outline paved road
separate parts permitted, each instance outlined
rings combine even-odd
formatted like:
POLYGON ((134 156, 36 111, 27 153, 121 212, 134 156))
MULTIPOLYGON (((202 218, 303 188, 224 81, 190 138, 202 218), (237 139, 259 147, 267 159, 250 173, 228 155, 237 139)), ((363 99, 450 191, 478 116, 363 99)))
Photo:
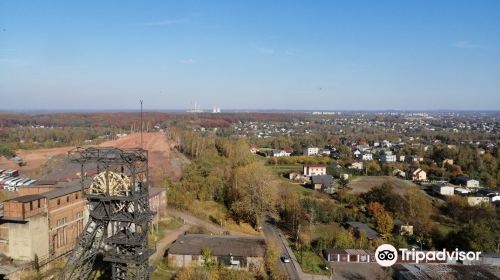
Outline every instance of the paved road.
POLYGON ((286 239, 283 235, 281 231, 275 225, 270 217, 266 217, 266 220, 263 224, 263 230, 265 237, 269 240, 274 240, 278 247, 282 256, 286 256, 291 259, 291 263, 284 263, 278 260, 280 263, 284 272, 286 272, 290 280, 327 280, 331 279, 327 276, 308 274, 303 272, 295 256, 286 239))
POLYGON ((285 256, 293 260, 289 263, 284 263, 278 259, 277 263, 278 261, 283 272, 285 272, 290 280, 299 280, 301 279, 297 268, 300 269, 300 267, 296 261, 295 257, 293 252, 289 253, 285 246, 287 246, 282 237, 281 231, 275 226, 271 218, 267 217, 263 224, 262 228, 264 235, 268 242, 272 240, 276 245, 278 247, 280 256, 285 256))

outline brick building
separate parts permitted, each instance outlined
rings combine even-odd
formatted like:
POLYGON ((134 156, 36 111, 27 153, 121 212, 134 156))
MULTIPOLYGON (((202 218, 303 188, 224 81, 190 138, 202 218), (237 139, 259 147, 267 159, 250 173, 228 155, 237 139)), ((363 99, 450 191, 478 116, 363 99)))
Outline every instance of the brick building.
MULTIPOLYGON (((50 191, 25 195, 8 200, 4 202, 4 212, 0 220, 0 253, 17 260, 32 261, 37 255, 40 260, 53 259, 65 254, 72 250, 75 243, 87 220, 87 215, 86 201, 82 195, 79 182, 75 182, 56 185, 50 191)), ((31 190, 44 190, 46 188, 33 188, 31 190)))
MULTIPOLYGON (((17 260, 32 261, 37 255, 40 261, 51 260, 66 254, 72 250, 80 234, 83 230, 88 220, 88 214, 85 197, 82 195, 80 181, 76 180, 69 182, 31 186, 20 189, 18 197, 5 201, 3 215, 2 217, 0 212, 0 253, 17 260)), ((154 213, 153 224, 157 226, 161 217, 165 214, 167 205, 166 189, 152 187, 149 194, 150 206, 154 213)))

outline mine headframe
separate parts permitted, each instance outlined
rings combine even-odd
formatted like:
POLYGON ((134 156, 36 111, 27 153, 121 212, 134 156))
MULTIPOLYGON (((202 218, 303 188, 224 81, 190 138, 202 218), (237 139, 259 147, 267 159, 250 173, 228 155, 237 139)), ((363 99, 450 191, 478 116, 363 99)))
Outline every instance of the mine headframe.
POLYGON ((97 260, 101 260, 97 255, 102 255, 102 261, 108 263, 111 268, 111 276, 113 280, 138 279, 148 279, 151 271, 148 260, 155 251, 148 245, 148 230, 152 217, 152 213, 149 206, 148 175, 148 156, 147 151, 139 148, 135 149, 122 149, 111 147, 92 147, 90 148, 77 148, 68 154, 71 161, 81 164, 80 176, 82 191, 86 197, 89 214, 89 218, 87 224, 79 238, 77 243, 64 268, 60 278, 65 280, 74 279, 91 279, 95 273, 95 267, 98 267, 97 260))

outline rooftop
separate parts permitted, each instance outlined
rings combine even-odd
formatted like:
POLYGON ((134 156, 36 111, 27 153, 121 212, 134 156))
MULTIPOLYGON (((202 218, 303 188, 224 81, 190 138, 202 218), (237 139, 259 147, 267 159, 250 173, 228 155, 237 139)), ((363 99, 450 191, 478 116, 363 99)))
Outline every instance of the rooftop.
POLYGON ((363 230, 365 233, 368 239, 374 239, 379 237, 379 233, 374 230, 367 225, 363 223, 359 222, 347 222, 348 225, 354 228, 356 228, 359 232, 359 230, 363 230))
POLYGON ((191 255, 201 255, 202 250, 207 247, 210 248, 212 255, 217 256, 229 256, 227 255, 250 257, 262 257, 265 255, 266 247, 265 239, 258 237, 234 236, 217 236, 201 234, 188 234, 182 236, 174 242, 168 250, 168 254, 191 255))
POLYGON ((317 175, 311 177, 313 185, 314 184, 331 185, 333 184, 334 180, 333 181, 333 176, 329 175, 317 175))
POLYGON ((39 194, 31 194, 33 195, 28 195, 16 197, 11 199, 12 201, 16 201, 22 203, 24 203, 37 200, 45 197, 39 194))

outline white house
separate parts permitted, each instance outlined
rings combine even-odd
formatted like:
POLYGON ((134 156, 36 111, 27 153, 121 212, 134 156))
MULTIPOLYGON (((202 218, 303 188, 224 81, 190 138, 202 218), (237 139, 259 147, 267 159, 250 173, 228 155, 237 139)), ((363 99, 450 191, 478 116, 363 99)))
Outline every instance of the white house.
POLYGON ((308 164, 303 166, 303 172, 304 176, 311 176, 326 175, 326 166, 322 165, 318 165, 308 164))
POLYGON ((351 169, 355 169, 362 170, 363 168, 363 162, 355 162, 353 163, 347 168, 351 169))
POLYGON ((483 203, 490 203, 490 198, 483 196, 468 196, 467 199, 468 205, 471 206, 476 206, 483 203))
POLYGON ((319 152, 319 154, 324 155, 328 155, 328 157, 331 153, 331 150, 329 149, 321 149, 319 152))
POLYGON ((272 152, 272 156, 275 157, 288 157, 292 154, 291 153, 284 150, 273 150, 272 152))
POLYGON ((464 176, 460 176, 453 179, 452 178, 452 183, 463 186, 469 188, 476 188, 476 189, 480 187, 479 182, 479 181, 474 179, 470 179, 469 177, 464 176))
POLYGON ((364 153, 362 156, 362 160, 364 161, 368 161, 373 160, 373 155, 370 153, 364 153))
POLYGON ((383 140, 382 143, 382 147, 386 147, 388 148, 392 147, 392 143, 391 142, 387 140, 383 140))
POLYGON ((388 154, 384 154, 383 156, 382 154, 380 161, 383 162, 396 162, 396 155, 388 154))
POLYGON ((359 158, 362 154, 361 151, 357 150, 356 149, 353 153, 353 155, 355 158, 359 158))
POLYGON ((440 195, 447 196, 453 196, 455 193, 455 187, 451 185, 445 184, 435 184, 437 185, 433 185, 432 188, 433 192, 434 192, 440 195))
POLYGON ((366 143, 360 143, 355 147, 362 152, 363 152, 370 149, 370 146, 366 143))
POLYGON ((418 168, 412 172, 412 180, 415 181, 427 181, 426 172, 420 168, 418 168))
POLYGON ((404 178, 406 177, 406 173, 403 171, 399 169, 394 169, 396 170, 393 170, 392 174, 394 175, 392 176, 396 176, 399 177, 404 178))
POLYGON ((303 155, 309 156, 318 155, 319 153, 319 148, 317 147, 306 147, 305 149, 304 147, 303 155))
POLYGON ((404 162, 405 160, 405 155, 399 155, 399 159, 398 157, 399 162, 404 162))

